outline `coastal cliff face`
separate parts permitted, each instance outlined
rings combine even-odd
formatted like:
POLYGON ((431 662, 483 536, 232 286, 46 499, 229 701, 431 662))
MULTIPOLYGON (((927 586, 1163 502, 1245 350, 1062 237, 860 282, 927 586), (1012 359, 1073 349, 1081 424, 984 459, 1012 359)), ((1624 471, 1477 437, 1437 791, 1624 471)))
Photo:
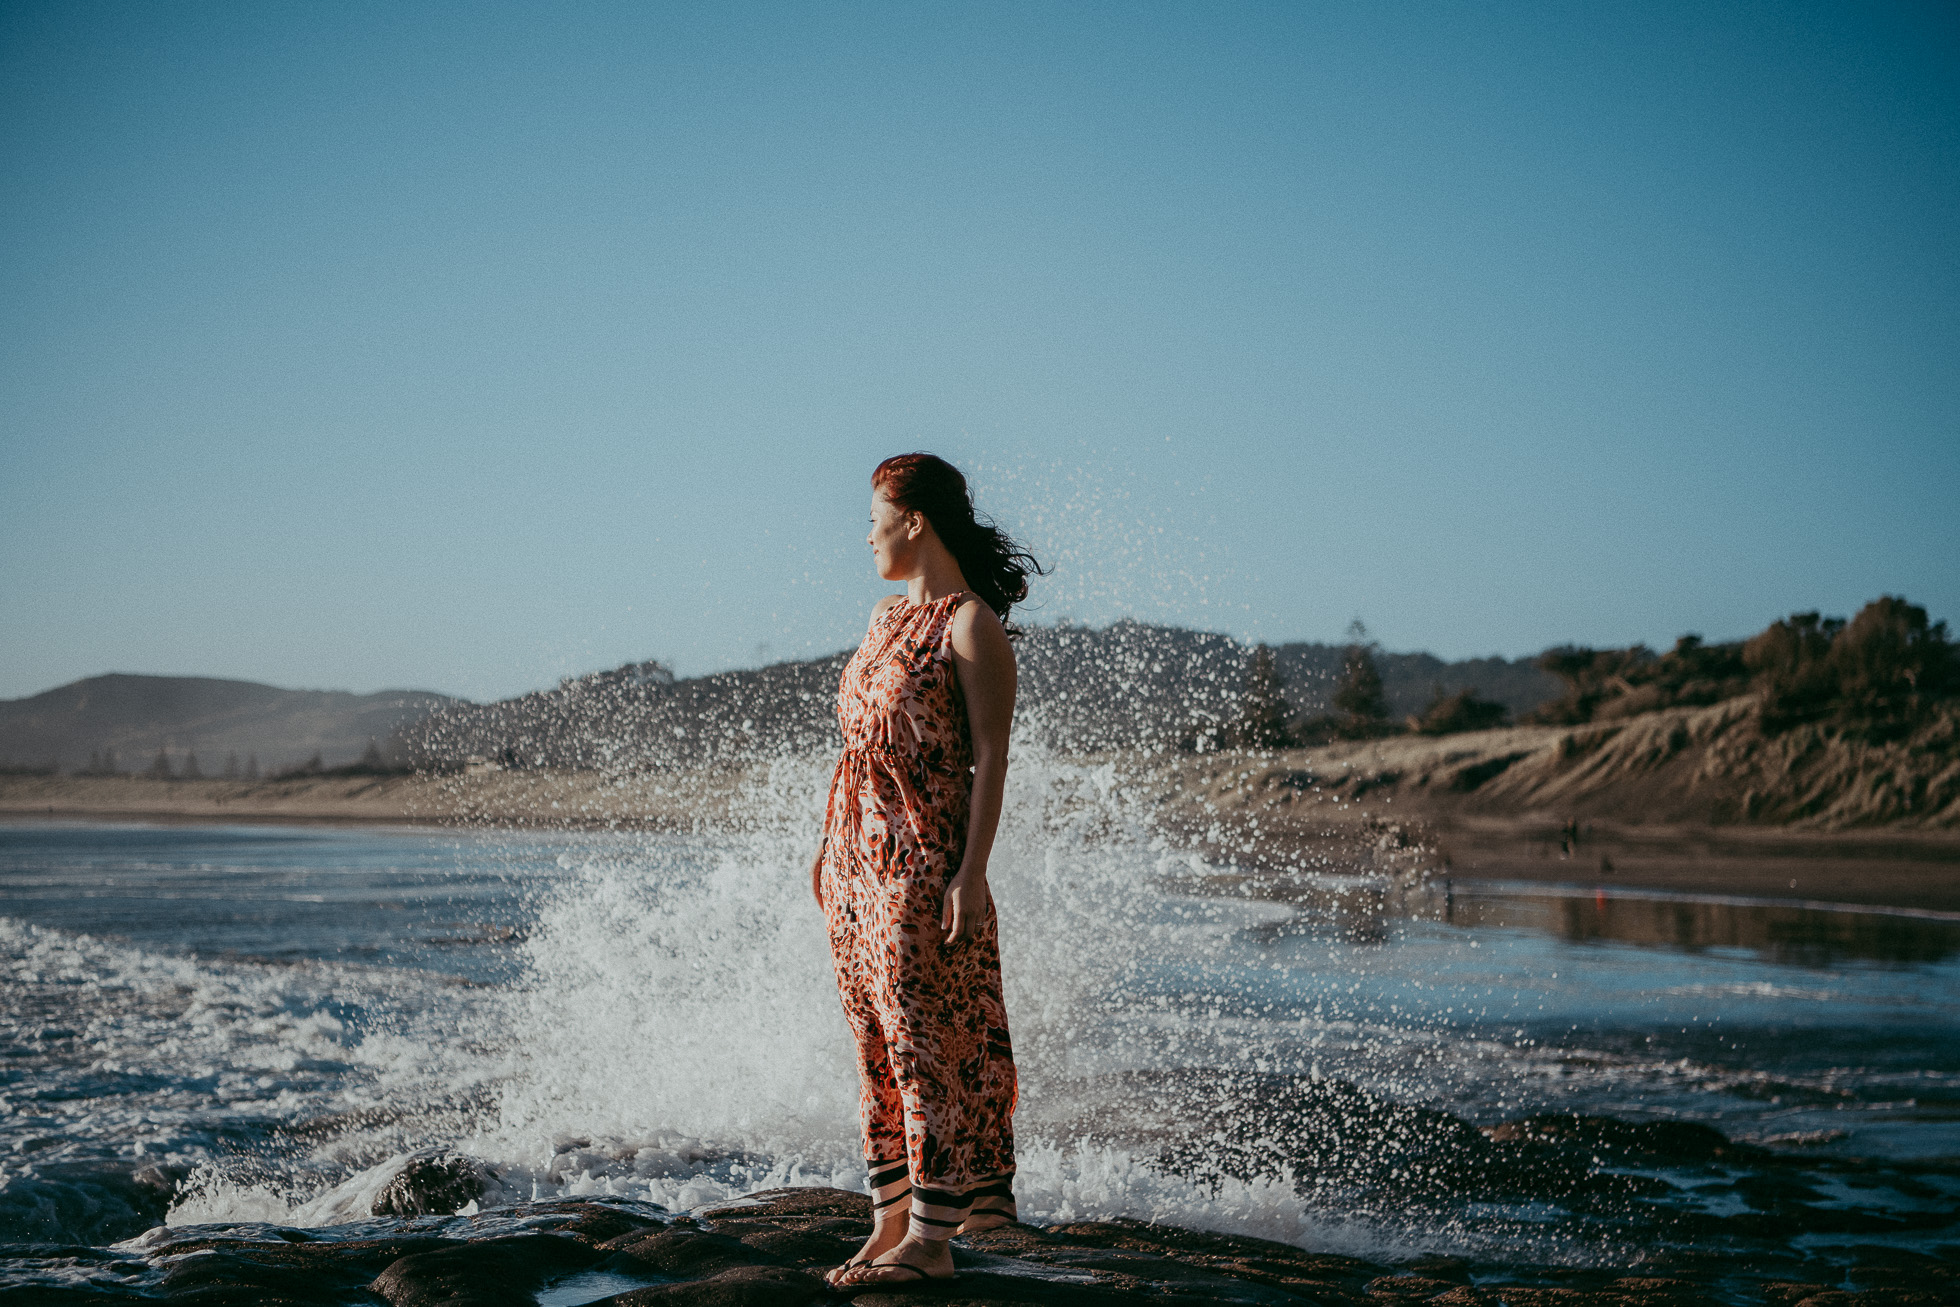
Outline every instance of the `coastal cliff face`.
MULTIPOLYGON (((464 1215, 374 1219, 314 1230, 265 1225, 162 1227, 113 1248, 37 1248, 41 1282, 9 1291, 14 1300, 63 1307, 138 1301, 295 1307, 358 1303, 405 1307, 519 1307, 547 1301, 572 1307, 796 1307, 842 1300, 824 1287, 821 1274, 850 1257, 870 1229, 866 1196, 827 1188, 776 1189, 687 1215, 617 1198, 533 1203, 464 1215)), ((1442 1307, 1699 1307, 1722 1302, 1776 1307, 1910 1307, 1960 1302, 1960 1268, 1926 1256, 1879 1259, 1849 1280, 1765 1279, 1736 1284, 1719 1264, 1691 1276, 1641 1274, 1638 1270, 1533 1268, 1508 1275, 1443 1257, 1393 1267, 1251 1238, 1124 1221, 1006 1226, 956 1243, 957 1281, 899 1291, 861 1293, 855 1300, 876 1306, 909 1302, 1197 1306, 1218 1303, 1374 1307, 1426 1303, 1442 1307)))

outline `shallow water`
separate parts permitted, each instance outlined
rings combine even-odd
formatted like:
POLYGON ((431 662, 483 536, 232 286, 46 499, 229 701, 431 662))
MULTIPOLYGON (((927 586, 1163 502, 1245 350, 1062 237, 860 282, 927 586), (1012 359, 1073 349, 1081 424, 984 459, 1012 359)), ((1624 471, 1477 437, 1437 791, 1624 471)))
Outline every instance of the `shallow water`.
MULTIPOLYGON (((1926 1247, 1951 1239, 1960 1152, 1960 922, 1921 916, 1510 886, 1398 882, 1370 876, 1257 879, 1167 850, 1127 808, 1111 773, 1056 764, 1022 768, 994 873, 1022 1089, 1018 1196, 1030 1220, 1148 1217, 1381 1257, 1441 1251, 1483 1260, 1569 1263, 1740 1248, 1772 1260, 1854 1242, 1926 1247)), ((105 1243, 156 1224, 259 1219, 317 1225, 360 1216, 392 1157, 448 1145, 491 1163, 494 1200, 602 1192, 685 1208, 772 1183, 859 1183, 849 1048, 801 867, 820 766, 801 765, 769 781, 781 820, 717 837, 232 827, 0 825, 1 1238, 105 1243)))

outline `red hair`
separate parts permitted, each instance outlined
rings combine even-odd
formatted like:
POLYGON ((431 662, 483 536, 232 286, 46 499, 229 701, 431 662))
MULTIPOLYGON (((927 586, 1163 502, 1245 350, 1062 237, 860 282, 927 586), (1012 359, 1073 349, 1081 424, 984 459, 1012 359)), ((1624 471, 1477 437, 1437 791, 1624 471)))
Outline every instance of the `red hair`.
POLYGON ((976 511, 966 479, 952 464, 932 454, 915 452, 884 459, 871 474, 872 487, 902 510, 922 513, 956 560, 972 592, 990 607, 1012 635, 1018 632, 1007 623, 1011 607, 1028 596, 1028 576, 1045 574, 1047 570, 1029 553, 999 529, 991 519, 976 511))

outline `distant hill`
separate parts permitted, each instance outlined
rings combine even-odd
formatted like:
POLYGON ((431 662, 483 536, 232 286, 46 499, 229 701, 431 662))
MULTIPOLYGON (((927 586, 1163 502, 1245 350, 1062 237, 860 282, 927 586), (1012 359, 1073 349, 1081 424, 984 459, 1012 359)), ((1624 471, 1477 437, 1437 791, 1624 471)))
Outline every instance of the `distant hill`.
MULTIPOLYGON (((757 757, 829 748, 837 741, 836 690, 848 650, 823 658, 677 680, 656 664, 637 664, 569 680, 552 689, 486 705, 452 704, 407 728, 394 746, 409 760, 434 766, 476 756, 510 767, 568 767, 623 771, 753 760, 757 757)), ((1249 650, 1223 635, 1123 621, 1101 630, 1067 626, 1031 628, 1018 645, 1023 723, 1055 747, 1077 752, 1162 743, 1216 731, 1235 716, 1249 650)))
MULTIPOLYGON (((552 689, 486 705, 454 703, 407 727, 397 744, 404 756, 425 764, 452 763, 472 755, 515 767, 567 767, 627 770, 748 759, 764 754, 829 747, 837 738, 834 695, 847 651, 824 658, 678 680, 657 664, 642 663, 568 680, 552 689)), ((1251 649, 1225 635, 1123 620, 1101 629, 1065 625, 1029 628, 1018 646, 1021 717, 1049 746, 1074 753, 1177 743, 1220 733, 1239 713, 1251 649)), ((1522 711, 1557 695, 1562 684, 1526 663, 1493 658, 1450 664, 1426 654, 1378 654, 1389 703, 1398 713, 1420 711, 1439 683, 1448 691, 1470 688, 1522 711)), ((1344 650, 1340 647, 1290 643, 1276 650, 1292 706, 1305 716, 1325 712, 1344 650)))
MULTIPOLYGON (((1566 683, 1538 667, 1536 657, 1513 660, 1495 657, 1448 662, 1427 653, 1392 653, 1375 651, 1374 658, 1392 717, 1398 719, 1425 710, 1439 686, 1446 696, 1469 688, 1485 699, 1504 704, 1516 717, 1562 695, 1566 683)), ((1290 705, 1301 715, 1314 716, 1332 711, 1332 697, 1342 674, 1346 646, 1309 643, 1290 643, 1273 646, 1277 669, 1288 681, 1284 692, 1290 705)))
POLYGON ((356 761, 372 740, 384 741, 406 725, 459 701, 425 691, 386 691, 362 696, 346 692, 288 690, 251 682, 117 673, 85 679, 26 698, 0 701, 0 767, 57 767, 64 772, 80 772, 112 751, 120 771, 144 770, 162 749, 178 771, 193 752, 205 775, 217 775, 233 753, 242 764, 254 756, 266 772, 300 764, 317 754, 328 768, 356 761))
MULTIPOLYGON (((112 751, 119 771, 143 771, 162 749, 178 771, 193 752, 204 775, 218 775, 230 755, 257 759, 264 772, 297 766, 318 753, 327 768, 354 762, 374 739, 390 753, 419 764, 453 763, 475 755, 511 766, 637 769, 827 747, 835 738, 835 689, 848 650, 822 658, 680 680, 654 661, 567 679, 554 688, 482 706, 422 690, 369 694, 281 689, 252 682, 117 674, 95 677, 0 705, 0 767, 85 771, 112 751)), ((1124 620, 1100 629, 1073 626, 1033 627, 1019 644, 1022 715, 1052 746, 1075 752, 1184 741, 1216 732, 1235 718, 1251 649, 1224 635, 1124 620)), ((1421 711, 1438 684, 1450 692, 1469 687, 1520 712, 1556 696, 1562 684, 1525 660, 1486 659, 1449 663, 1427 654, 1376 654, 1390 708, 1398 714, 1421 711)), ((1324 713, 1341 667, 1342 646, 1293 643, 1274 649, 1291 706, 1302 716, 1324 713)))

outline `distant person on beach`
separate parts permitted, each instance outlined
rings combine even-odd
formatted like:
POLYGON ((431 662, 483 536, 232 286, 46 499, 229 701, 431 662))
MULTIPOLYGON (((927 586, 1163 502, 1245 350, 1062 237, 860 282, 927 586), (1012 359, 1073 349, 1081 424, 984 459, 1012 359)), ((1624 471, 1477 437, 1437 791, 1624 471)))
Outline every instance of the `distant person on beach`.
POLYGON ((1003 1000, 995 911, 987 885, 988 861, 1001 814, 1017 671, 1005 619, 1041 569, 1035 559, 976 512, 963 474, 936 455, 913 453, 887 459, 873 471, 870 542, 879 576, 909 588, 874 605, 866 638, 842 673, 838 709, 846 743, 830 788, 822 844, 810 868, 813 892, 826 917, 840 996, 857 1045, 863 1138, 873 1202, 874 1231, 858 1254, 827 1277, 834 1288, 853 1291, 953 1278, 950 1237, 1015 1220, 1012 1122, 1018 1088, 1003 1000))

